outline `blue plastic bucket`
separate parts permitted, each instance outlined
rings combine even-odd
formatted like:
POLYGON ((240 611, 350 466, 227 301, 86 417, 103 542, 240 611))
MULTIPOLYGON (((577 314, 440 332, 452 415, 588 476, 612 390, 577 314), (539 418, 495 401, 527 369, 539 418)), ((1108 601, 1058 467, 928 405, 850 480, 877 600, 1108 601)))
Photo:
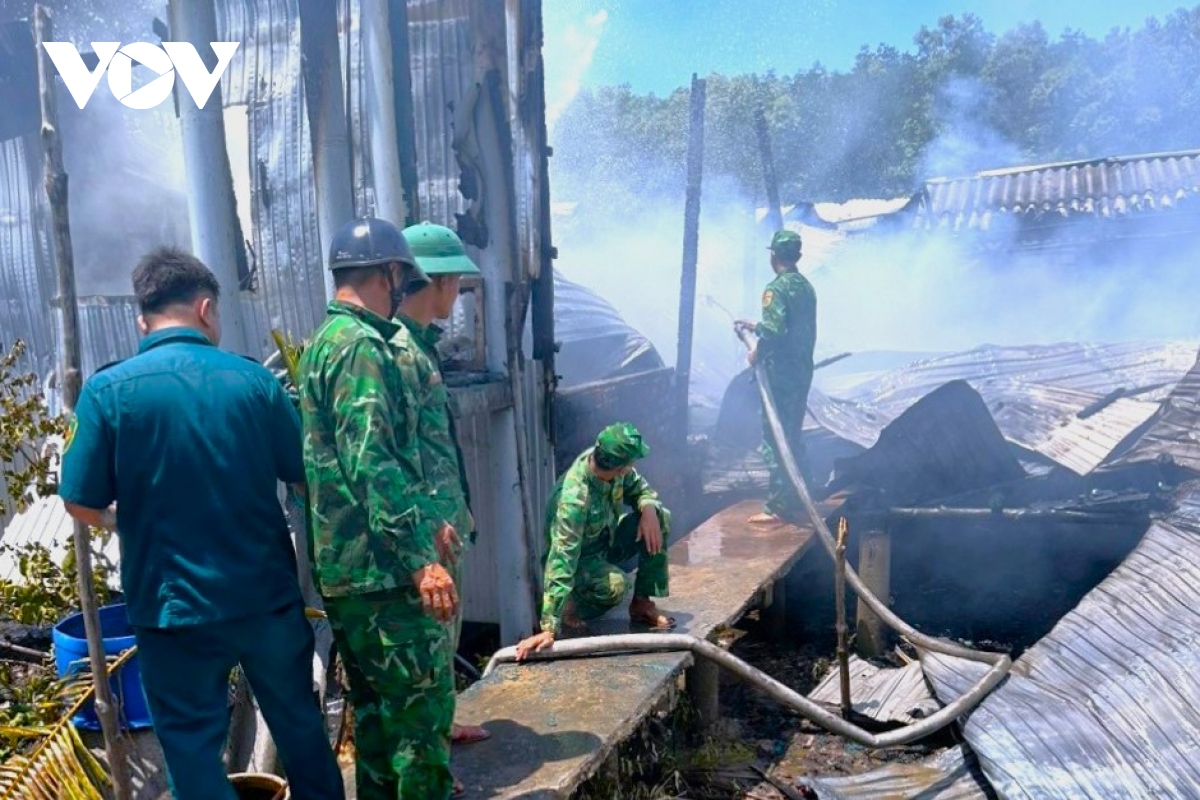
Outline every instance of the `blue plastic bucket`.
MULTIPOLYGON (((122 728, 127 729, 150 728, 152 724, 141 680, 138 659, 136 655, 110 681, 122 728)), ((52 638, 58 677, 64 677, 88 670, 90 666, 88 655, 85 627, 82 614, 78 613, 66 618, 53 627, 52 638)), ((135 638, 128 621, 125 604, 121 603, 103 607, 98 611, 105 655, 115 657, 135 645, 135 638)), ((73 718, 72 723, 78 728, 93 730, 101 729, 90 699, 73 718)))

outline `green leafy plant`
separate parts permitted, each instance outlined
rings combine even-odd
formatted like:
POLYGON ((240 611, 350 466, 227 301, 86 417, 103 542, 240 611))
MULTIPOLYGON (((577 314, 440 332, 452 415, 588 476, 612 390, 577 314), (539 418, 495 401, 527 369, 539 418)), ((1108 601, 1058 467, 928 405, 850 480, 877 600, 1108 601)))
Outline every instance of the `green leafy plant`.
POLYGON ((48 437, 65 434, 67 429, 65 416, 50 414, 39 388, 37 375, 22 367, 26 348, 25 343, 18 339, 0 358, 0 480, 5 490, 0 496, 0 518, 26 509, 31 499, 30 488, 39 496, 49 496, 57 490, 58 453, 40 449, 48 437))
MULTIPOLYGON (((18 548, 0 548, 17 553, 19 579, 0 581, 0 613, 16 622, 27 625, 39 625, 52 624, 78 609, 77 573, 74 551, 69 551, 61 566, 56 563, 45 546, 30 542, 18 548)), ((108 583, 113 567, 105 558, 93 557, 93 580, 98 599, 103 604, 111 599, 108 583)), ((93 531, 94 539, 103 542, 107 532, 98 533, 93 531)))

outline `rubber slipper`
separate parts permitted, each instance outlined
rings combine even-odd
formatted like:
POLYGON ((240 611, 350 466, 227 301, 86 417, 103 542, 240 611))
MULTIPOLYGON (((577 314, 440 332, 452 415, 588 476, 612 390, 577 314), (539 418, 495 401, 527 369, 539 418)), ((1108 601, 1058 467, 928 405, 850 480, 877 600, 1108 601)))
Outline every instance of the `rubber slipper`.
POLYGON ((646 627, 652 630, 665 631, 673 629, 676 625, 675 619, 666 615, 660 613, 630 615, 630 620, 632 624, 646 627), (665 623, 659 621, 665 619, 665 623))
POLYGON ((452 734, 451 740, 453 744, 467 745, 484 741, 491 738, 491 733, 482 727, 469 725, 455 726, 456 732, 452 734))

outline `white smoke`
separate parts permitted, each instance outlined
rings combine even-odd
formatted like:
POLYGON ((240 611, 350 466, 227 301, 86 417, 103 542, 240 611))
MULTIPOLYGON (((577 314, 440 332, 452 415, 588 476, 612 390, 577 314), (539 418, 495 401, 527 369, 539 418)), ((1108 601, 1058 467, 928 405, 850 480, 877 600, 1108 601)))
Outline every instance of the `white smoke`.
POLYGON ((593 61, 608 20, 608 11, 603 9, 588 15, 572 19, 561 25, 559 16, 573 3, 564 3, 553 17, 548 10, 543 55, 546 67, 547 126, 552 131, 559 117, 579 93, 593 61))

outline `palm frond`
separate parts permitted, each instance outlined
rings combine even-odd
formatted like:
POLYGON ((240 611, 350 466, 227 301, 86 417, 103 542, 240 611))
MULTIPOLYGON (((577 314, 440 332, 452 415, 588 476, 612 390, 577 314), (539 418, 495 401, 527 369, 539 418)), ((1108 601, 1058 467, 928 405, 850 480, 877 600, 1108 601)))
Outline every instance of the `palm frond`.
POLYGON ((285 334, 277 329, 272 329, 271 334, 282 359, 287 375, 294 386, 296 382, 299 358, 302 348, 289 341, 285 334))
MULTIPOLYGON (((69 707, 28 756, 14 756, 0 766, 0 800, 104 800, 103 789, 112 782, 105 768, 88 749, 70 720, 94 694, 94 682, 77 678, 64 685, 62 697, 74 697, 69 707)), ((110 679, 137 653, 135 646, 109 662, 105 671, 110 679)), ((31 732, 37 729, 0 728, 0 734, 31 732)))

